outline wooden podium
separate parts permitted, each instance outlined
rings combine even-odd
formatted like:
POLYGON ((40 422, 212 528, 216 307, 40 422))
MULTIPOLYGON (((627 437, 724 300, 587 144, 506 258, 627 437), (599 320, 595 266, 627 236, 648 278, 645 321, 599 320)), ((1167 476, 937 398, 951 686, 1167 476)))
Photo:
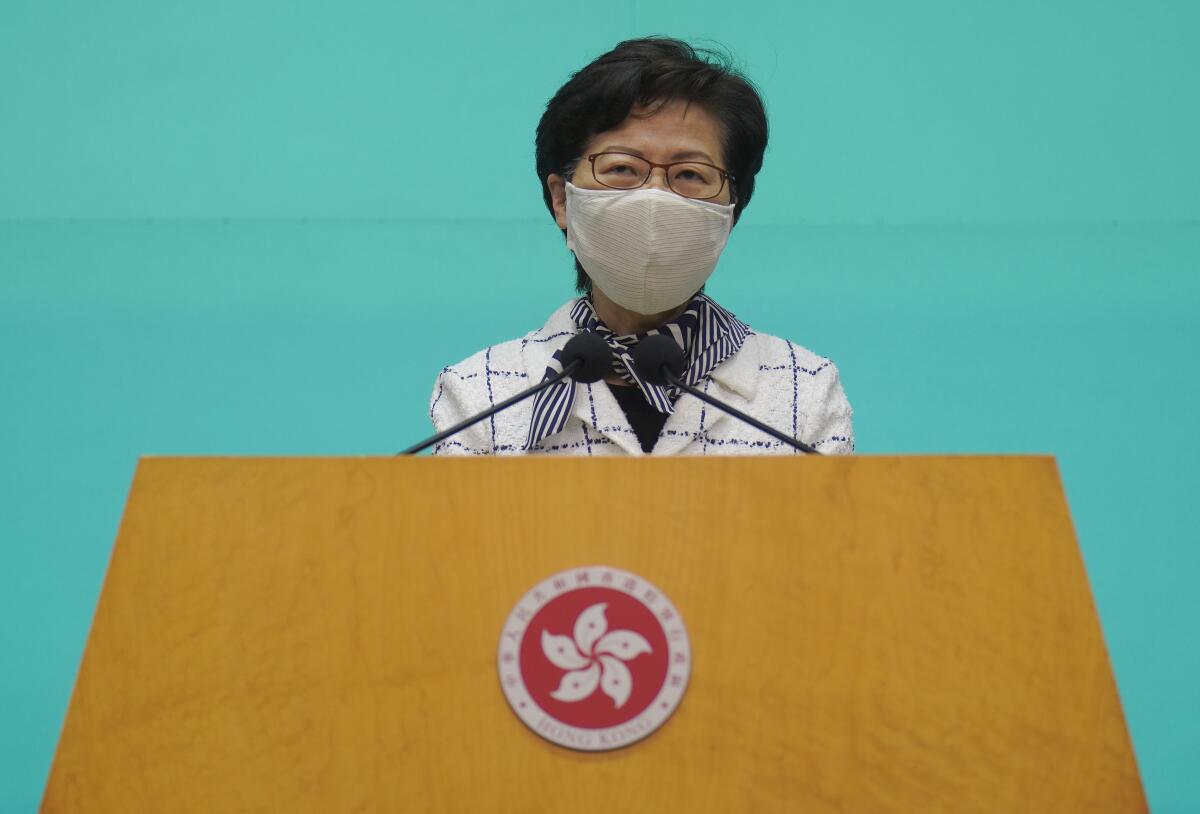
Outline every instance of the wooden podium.
POLYGON ((42 806, 45 812, 1057 812, 1144 811, 1146 804, 1089 588, 1052 458, 850 458, 478 459, 145 459, 138 467, 42 806), (523 594, 554 572, 597 563, 631 571, 657 584, 681 611, 691 640, 691 680, 679 708, 660 730, 628 748, 588 754, 551 744, 526 727, 508 707, 497 676, 497 643, 506 617, 523 594))

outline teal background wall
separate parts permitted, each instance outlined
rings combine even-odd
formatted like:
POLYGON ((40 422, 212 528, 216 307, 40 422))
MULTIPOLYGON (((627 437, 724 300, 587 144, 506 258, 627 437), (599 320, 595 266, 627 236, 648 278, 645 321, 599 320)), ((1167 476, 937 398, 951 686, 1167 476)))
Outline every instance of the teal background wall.
POLYGON ((0 813, 37 809, 136 460, 142 454, 388 454, 427 432, 426 401, 435 371, 485 345, 527 332, 572 293, 570 260, 543 206, 532 169, 532 131, 544 102, 571 72, 624 37, 658 32, 725 43, 765 93, 774 132, 758 190, 709 289, 755 328, 788 336, 838 361, 854 407, 861 452, 1049 452, 1058 456, 1150 801, 1156 812, 1200 811, 1200 677, 1197 490, 1196 352, 1200 345, 1200 4, 1187 0, 850 3, 665 1, 412 4, 359 0, 323 5, 276 2, 102 3, 7 0, 0 6, 0 545, 0 813))

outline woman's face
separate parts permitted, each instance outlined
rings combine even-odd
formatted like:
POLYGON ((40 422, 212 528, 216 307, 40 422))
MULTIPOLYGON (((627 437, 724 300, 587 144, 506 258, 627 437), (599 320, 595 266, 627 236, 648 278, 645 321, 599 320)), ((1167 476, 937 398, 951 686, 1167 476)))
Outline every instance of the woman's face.
MULTIPOLYGON (((674 101, 664 105, 651 116, 642 116, 643 109, 635 108, 627 118, 615 128, 596 135, 587 142, 582 153, 585 158, 578 165, 569 181, 577 187, 592 189, 605 188, 594 179, 587 155, 608 151, 623 152, 641 156, 652 162, 664 164, 677 161, 693 160, 708 163, 727 169, 722 149, 721 126, 709 113, 698 105, 674 101)), ((546 180, 551 193, 555 219, 561 229, 567 228, 564 177, 552 173, 546 180)), ((668 191, 663 169, 655 168, 644 186, 668 191)), ((727 204, 731 202, 730 184, 726 183, 720 194, 713 202, 727 204)))

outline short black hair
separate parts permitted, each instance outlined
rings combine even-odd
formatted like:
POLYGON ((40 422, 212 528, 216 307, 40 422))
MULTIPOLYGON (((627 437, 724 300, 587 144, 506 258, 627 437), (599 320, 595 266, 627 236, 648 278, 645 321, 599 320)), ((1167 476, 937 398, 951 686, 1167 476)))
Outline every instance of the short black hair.
MULTIPOLYGON (((535 140, 536 170, 545 203, 553 215, 552 198, 546 182, 550 174, 564 174, 577 162, 589 138, 618 126, 636 106, 653 108, 676 100, 698 105, 720 122, 726 168, 733 176, 732 186, 735 222, 751 198, 768 140, 768 125, 763 101, 752 83, 732 65, 732 59, 722 51, 695 47, 684 41, 663 37, 650 37, 624 41, 574 74, 550 99, 537 127, 535 140)), ((577 290, 589 291, 592 283, 576 260, 577 290)))

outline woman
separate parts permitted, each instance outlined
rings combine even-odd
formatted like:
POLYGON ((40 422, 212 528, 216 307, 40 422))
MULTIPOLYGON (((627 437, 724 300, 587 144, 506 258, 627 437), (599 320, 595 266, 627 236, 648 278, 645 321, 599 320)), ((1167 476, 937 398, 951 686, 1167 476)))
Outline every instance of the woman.
POLYGON ((550 101, 536 131, 536 167, 546 203, 574 255, 580 297, 566 302, 542 327, 521 338, 490 347, 442 371, 435 384, 429 413, 439 432, 562 369, 556 354, 571 335, 584 330, 599 333, 613 349, 611 373, 601 382, 586 385, 563 382, 438 444, 434 454, 796 454, 794 449, 684 393, 644 382, 631 362, 630 350, 646 335, 666 333, 682 347, 688 365, 683 378, 713 396, 826 453, 851 453, 854 447, 850 408, 833 363, 791 342, 755 332, 702 292, 733 226, 750 200, 767 142, 767 121, 761 100, 749 82, 732 70, 704 59, 688 44, 663 37, 623 42, 573 76, 550 101))

